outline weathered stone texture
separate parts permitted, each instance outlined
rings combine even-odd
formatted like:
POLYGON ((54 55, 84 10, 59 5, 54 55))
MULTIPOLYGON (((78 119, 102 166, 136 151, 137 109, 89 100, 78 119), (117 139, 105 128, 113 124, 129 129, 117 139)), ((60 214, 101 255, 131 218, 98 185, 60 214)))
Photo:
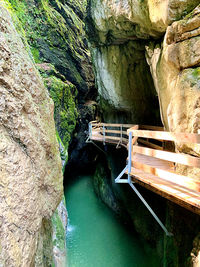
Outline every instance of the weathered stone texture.
POLYGON ((162 50, 159 46, 151 45, 147 47, 147 59, 151 67, 152 74, 157 92, 159 96, 162 113, 163 122, 166 128, 171 131, 196 133, 200 127, 200 122, 199 118, 200 114, 200 105, 199 107, 200 99, 200 70, 199 66, 200 60, 200 37, 198 33, 200 26, 199 14, 200 9, 199 5, 195 10, 184 19, 174 23, 168 27, 164 40, 162 50))
POLYGON ((0 266, 35 266, 34 262, 39 234, 42 224, 42 219, 49 219, 59 203, 62 196, 62 177, 61 162, 55 135, 55 129, 53 117, 53 104, 46 90, 15 29, 10 15, 5 5, 1 1, 0 6, 0 116, 0 184, 0 266))
POLYGON ((121 113, 128 114, 129 120, 136 123, 142 123, 142 121, 146 123, 150 122, 150 118, 155 117, 155 110, 158 108, 157 105, 152 105, 153 102, 158 103, 149 69, 144 54, 144 44, 136 41, 130 41, 125 44, 117 45, 111 45, 109 46, 92 48, 92 53, 96 76, 96 81, 99 94, 101 98, 101 103, 105 119, 114 120, 111 116, 111 111, 121 113))
MULTIPOLYGON (((171 24, 174 21, 180 19, 185 12, 186 14, 199 4, 198 0, 145 0, 144 1, 138 0, 117 0, 119 1, 111 0, 112 1, 104 0, 90 0, 90 6, 89 4, 91 18, 97 35, 99 44, 124 42, 128 40, 139 39, 137 38, 147 39, 150 37, 160 37, 166 30, 167 26, 171 24)), ((89 29, 93 29, 91 25, 89 29)))

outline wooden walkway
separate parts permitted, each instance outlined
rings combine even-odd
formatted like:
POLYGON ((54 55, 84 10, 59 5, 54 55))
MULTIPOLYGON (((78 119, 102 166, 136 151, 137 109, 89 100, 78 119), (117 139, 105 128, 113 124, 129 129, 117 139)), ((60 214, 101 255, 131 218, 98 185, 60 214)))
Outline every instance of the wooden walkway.
POLYGON ((114 144, 119 146, 120 145, 126 148, 127 148, 128 143, 129 139, 128 140, 127 130, 132 127, 134 126, 130 124, 108 124, 92 122, 89 125, 89 134, 90 140, 103 142, 106 143, 114 144))
MULTIPOLYGON (((176 173, 176 168, 177 164, 185 165, 195 169, 195 172, 200 174, 200 158, 188 154, 176 153, 166 148, 167 147, 174 148, 174 142, 191 143, 200 144, 200 134, 179 133, 165 132, 162 127, 133 125, 125 124, 111 124, 91 122, 89 126, 89 136, 90 140, 106 143, 115 144, 117 147, 122 146, 127 148, 128 152, 127 165, 124 172, 130 177, 132 182, 135 182, 156 193, 170 200, 187 209, 200 215, 200 177, 189 177, 176 173)), ((119 183, 123 173, 116 179, 119 183)), ((125 181, 123 178, 121 182, 125 181)))

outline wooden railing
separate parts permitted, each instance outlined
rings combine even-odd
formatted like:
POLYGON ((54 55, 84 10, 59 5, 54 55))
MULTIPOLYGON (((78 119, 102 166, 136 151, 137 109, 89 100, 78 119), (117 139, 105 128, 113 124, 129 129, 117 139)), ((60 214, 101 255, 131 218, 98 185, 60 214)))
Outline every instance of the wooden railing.
POLYGON ((118 146, 122 146, 127 147, 128 141, 127 129, 134 127, 134 125, 132 124, 116 124, 106 123, 90 122, 89 127, 89 136, 90 140, 99 141, 106 143, 116 144, 118 146))
MULTIPOLYGON (((157 130, 162 131, 164 127, 154 126, 140 125, 126 124, 102 123, 94 121, 89 123, 89 136, 90 140, 99 141, 105 143, 116 144, 117 146, 121 145, 127 148, 128 142, 129 136, 128 138, 128 133, 127 131, 132 129, 137 130, 139 129, 144 130, 142 129, 149 130, 157 130)), ((144 139, 141 139, 137 137, 133 137, 133 139, 132 143, 138 142, 153 148, 162 149, 162 142, 159 143, 161 144, 156 144, 149 141, 149 138, 144 139)))
POLYGON ((116 144, 118 148, 120 145, 126 147, 128 151, 127 165, 125 167, 115 180, 116 183, 128 183, 164 231, 169 236, 173 235, 167 229, 143 197, 134 184, 137 183, 154 192, 166 198, 187 209, 200 215, 200 177, 196 174, 200 173, 200 158, 195 156, 172 151, 176 142, 181 143, 191 143, 200 144, 200 134, 199 134, 165 132, 162 127, 121 124, 112 124, 92 122, 89 125, 89 140, 98 141, 105 143, 116 144), (191 177, 182 175, 176 172, 177 164, 189 166, 190 168, 195 168, 195 176, 191 177), (125 173, 128 175, 128 179, 123 179, 125 173))
POLYGON ((179 153, 142 146, 132 143, 132 136, 139 138, 149 138, 155 140, 157 140, 184 143, 189 143, 200 144, 200 134, 182 133, 177 133, 160 131, 138 130, 131 128, 127 132, 129 135, 129 148, 128 167, 127 174, 132 177, 132 181, 136 182, 176 203, 197 213, 200 214, 200 179, 198 176, 194 177, 186 176, 177 173, 176 168, 177 164, 189 166, 190 168, 199 168, 199 170, 196 169, 195 172, 200 174, 200 158, 183 153, 179 153))
POLYGON ((176 168, 177 164, 185 165, 191 168, 199 168, 196 173, 200 172, 200 158, 191 155, 169 151, 166 147, 166 142, 173 147, 175 142, 184 143, 191 143, 200 144, 200 134, 164 132, 162 127, 140 125, 122 124, 112 124, 91 122, 89 128, 89 135, 91 140, 96 141, 124 146, 128 149, 127 165, 122 173, 117 177, 116 182, 127 182, 127 180, 121 178, 124 173, 127 173, 129 181, 134 181, 147 188, 176 203, 197 213, 200 214, 200 177, 191 177, 182 175, 176 172, 176 168))

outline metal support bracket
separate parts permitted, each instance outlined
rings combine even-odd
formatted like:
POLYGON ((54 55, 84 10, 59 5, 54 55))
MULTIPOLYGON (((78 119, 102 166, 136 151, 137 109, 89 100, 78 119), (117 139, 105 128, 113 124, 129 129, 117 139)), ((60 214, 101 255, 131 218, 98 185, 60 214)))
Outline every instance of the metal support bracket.
POLYGON ((133 183, 131 180, 131 171, 132 153, 132 132, 130 132, 129 135, 129 143, 128 160, 128 164, 118 176, 115 180, 115 183, 128 183, 132 189, 133 189, 136 194, 140 199, 149 211, 160 226, 163 230, 167 236, 173 236, 173 234, 169 232, 161 221, 155 213, 150 206, 143 197, 137 189, 133 184, 133 183), (121 179, 121 178, 125 173, 128 169, 128 179, 121 179))
POLYGON ((117 145, 116 144, 116 149, 119 149, 121 146, 120 147, 121 143, 121 141, 120 139, 117 145))
POLYGON ((129 184, 136 194, 140 199, 149 211, 160 226, 166 234, 168 236, 173 236, 173 234, 169 232, 161 221, 149 205, 140 193, 132 183, 129 183, 129 184))
MULTIPOLYGON (((120 183, 120 179, 123 180, 121 178, 125 173, 128 168, 128 165, 126 165, 126 166, 118 176, 115 180, 115 183, 120 183)), ((125 181, 128 182, 128 180, 125 181)))
POLYGON ((91 140, 92 136, 92 125, 93 124, 89 123, 89 127, 88 136, 86 140, 86 143, 91 143, 95 146, 105 154, 106 154, 105 151, 104 151, 96 144, 91 140))
POLYGON ((90 140, 89 136, 86 141, 86 143, 91 143, 92 144, 100 150, 105 154, 106 154, 104 150, 103 152, 103 149, 102 149, 96 144, 91 140, 90 140))
POLYGON ((89 123, 89 139, 93 138, 92 137, 92 125, 93 124, 89 123))

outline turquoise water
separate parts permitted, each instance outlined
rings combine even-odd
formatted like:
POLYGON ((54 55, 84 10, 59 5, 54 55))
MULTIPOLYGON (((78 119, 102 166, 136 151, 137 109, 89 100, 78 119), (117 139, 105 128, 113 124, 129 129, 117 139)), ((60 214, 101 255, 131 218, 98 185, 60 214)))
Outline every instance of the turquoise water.
POLYGON ((93 189, 91 176, 81 176, 72 184, 68 185, 65 193, 68 212, 68 217, 67 248, 67 255, 68 267, 147 267, 156 266, 151 263, 151 257, 145 253, 144 249, 140 241, 121 223, 119 221, 113 212, 104 205, 96 196, 93 189))

